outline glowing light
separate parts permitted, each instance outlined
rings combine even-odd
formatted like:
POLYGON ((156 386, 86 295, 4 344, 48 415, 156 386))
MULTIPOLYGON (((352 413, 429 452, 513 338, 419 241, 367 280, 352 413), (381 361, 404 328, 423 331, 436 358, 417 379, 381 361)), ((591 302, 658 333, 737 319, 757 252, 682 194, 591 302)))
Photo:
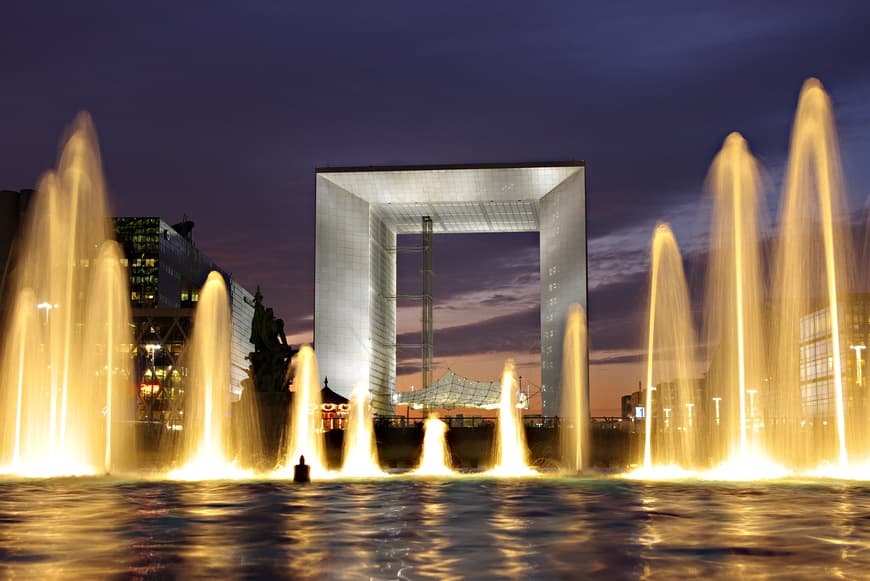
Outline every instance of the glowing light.
POLYGON ((764 454, 756 450, 748 449, 740 456, 734 457, 711 469, 699 473, 698 477, 705 480, 728 481, 744 481, 774 479, 779 479, 794 475, 791 471, 780 465, 764 454))
POLYGON ((862 372, 861 351, 867 348, 862 344, 858 345, 850 345, 850 349, 852 349, 855 351, 856 363, 856 385, 861 387, 863 383, 862 376, 862 372))

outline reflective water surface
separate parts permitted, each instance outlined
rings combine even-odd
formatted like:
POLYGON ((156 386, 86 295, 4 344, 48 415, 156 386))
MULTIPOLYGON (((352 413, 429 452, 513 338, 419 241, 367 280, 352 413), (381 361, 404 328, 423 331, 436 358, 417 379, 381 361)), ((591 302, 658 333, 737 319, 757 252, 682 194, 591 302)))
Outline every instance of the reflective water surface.
POLYGON ((497 480, 474 477, 445 480, 426 480, 395 477, 377 481, 335 481, 301 485, 285 482, 131 482, 91 478, 0 482, 0 577, 53 578, 57 577, 102 578, 110 576, 204 578, 256 577, 338 579, 581 578, 813 578, 836 576, 863 579, 869 570, 870 488, 860 484, 821 482, 754 484, 643 483, 613 479, 571 479, 497 480))

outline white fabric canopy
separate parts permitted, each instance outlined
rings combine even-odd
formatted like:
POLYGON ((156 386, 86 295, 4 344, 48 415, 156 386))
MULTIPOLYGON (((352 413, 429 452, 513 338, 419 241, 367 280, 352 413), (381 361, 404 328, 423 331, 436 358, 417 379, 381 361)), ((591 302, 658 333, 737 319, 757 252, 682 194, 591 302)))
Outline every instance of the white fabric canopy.
MULTIPOLYGON (((430 386, 421 390, 397 394, 398 398, 397 405, 408 405, 415 409, 432 409, 471 408, 496 409, 500 406, 501 392, 501 386, 499 381, 480 381, 467 378, 455 374, 452 370, 448 370, 445 374, 430 386)), ((520 392, 517 407, 527 408, 529 404, 524 394, 520 392)))

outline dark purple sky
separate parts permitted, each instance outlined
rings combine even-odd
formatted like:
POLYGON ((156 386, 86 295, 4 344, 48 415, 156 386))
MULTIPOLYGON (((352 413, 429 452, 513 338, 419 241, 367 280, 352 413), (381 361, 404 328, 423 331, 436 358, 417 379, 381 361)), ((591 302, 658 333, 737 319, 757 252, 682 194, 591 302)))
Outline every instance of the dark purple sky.
MULTIPOLYGON (((54 164, 59 137, 80 108, 91 111, 100 135, 104 164, 116 214, 194 218, 198 245, 249 287, 259 283, 296 338, 310 337, 313 284, 314 167, 330 165, 425 164, 584 159, 588 173, 592 345, 599 373, 593 372, 593 407, 613 409, 610 400, 631 387, 632 368, 618 369, 640 343, 647 241, 656 219, 670 220, 684 245, 705 233, 699 193, 710 161, 729 131, 740 130, 776 182, 781 174, 793 111, 803 79, 818 75, 833 96, 853 208, 863 208, 870 186, 870 3, 863 0, 831 2, 641 2, 446 2, 265 2, 4 2, 0 8, 0 188, 32 188, 41 172, 54 164)), ((442 238, 436 239, 437 304, 436 351, 444 366, 456 358, 516 353, 521 365, 535 366, 537 291, 536 235, 442 238)), ((414 306, 402 310, 402 330, 414 332, 414 306)), ((413 266, 402 269, 403 284, 413 284, 413 266)))

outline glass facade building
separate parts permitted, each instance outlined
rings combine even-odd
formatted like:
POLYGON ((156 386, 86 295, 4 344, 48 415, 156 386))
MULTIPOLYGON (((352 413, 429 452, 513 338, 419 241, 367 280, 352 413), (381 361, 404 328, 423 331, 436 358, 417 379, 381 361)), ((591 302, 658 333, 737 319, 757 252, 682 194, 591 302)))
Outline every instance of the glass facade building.
POLYGON ((191 336, 193 318, 200 290, 211 270, 221 272, 227 284, 232 312, 231 375, 229 389, 236 398, 240 397, 248 363, 246 357, 253 347, 250 341, 253 310, 251 293, 234 280, 196 247, 192 237, 193 222, 183 222, 173 226, 157 217, 121 217, 113 219, 117 240, 123 246, 125 257, 121 262, 128 269, 136 349, 135 373, 139 380, 139 418, 165 422, 168 426, 181 424, 177 415, 188 371, 185 355, 186 347, 191 336))
MULTIPOLYGON (((808 418, 830 418, 835 416, 833 341, 830 308, 824 307, 807 314, 800 319, 800 384, 803 415, 808 418)), ((841 334, 840 345, 843 380, 845 412, 863 420, 868 407, 867 378, 867 348, 870 344, 870 294, 850 294, 846 300, 840 302, 841 318, 841 334)))
POLYGON ((348 398, 355 385, 368 384, 377 413, 392 413, 395 390, 396 368, 396 234, 420 234, 423 217, 431 219, 434 234, 540 231, 542 413, 559 415, 563 337, 568 308, 573 303, 587 305, 586 213, 585 208, 585 165, 581 162, 512 165, 504 165, 319 169, 316 174, 315 337, 321 375, 328 376, 335 391, 348 398))

